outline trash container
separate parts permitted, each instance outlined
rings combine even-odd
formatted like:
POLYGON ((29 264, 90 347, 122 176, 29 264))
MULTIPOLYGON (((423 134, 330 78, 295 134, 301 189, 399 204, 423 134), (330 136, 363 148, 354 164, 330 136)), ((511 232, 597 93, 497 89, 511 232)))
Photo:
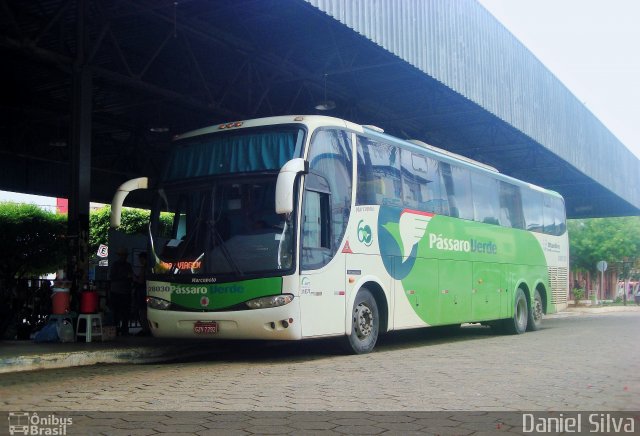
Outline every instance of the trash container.
POLYGON ((99 302, 99 296, 97 291, 93 290, 86 290, 80 293, 80 313, 85 314, 92 314, 98 312, 99 302))
POLYGON ((70 298, 69 288, 63 288, 53 287, 52 290, 52 313, 55 315, 61 315, 65 314, 69 312, 70 298))

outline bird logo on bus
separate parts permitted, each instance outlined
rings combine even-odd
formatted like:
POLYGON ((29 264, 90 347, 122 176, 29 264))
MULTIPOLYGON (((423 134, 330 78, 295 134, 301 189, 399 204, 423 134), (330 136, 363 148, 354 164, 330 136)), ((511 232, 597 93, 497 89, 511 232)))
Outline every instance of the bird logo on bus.
POLYGON ((371 245, 373 240, 372 235, 372 231, 370 226, 364 223, 364 220, 361 220, 358 225, 358 229, 357 234, 359 242, 363 243, 367 247, 371 245))

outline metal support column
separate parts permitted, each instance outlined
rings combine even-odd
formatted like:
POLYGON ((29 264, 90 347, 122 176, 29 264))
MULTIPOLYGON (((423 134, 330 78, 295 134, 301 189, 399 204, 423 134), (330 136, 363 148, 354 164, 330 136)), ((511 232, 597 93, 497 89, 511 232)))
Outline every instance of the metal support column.
POLYGON ((79 290, 88 280, 89 259, 88 254, 89 232, 89 216, 91 173, 92 74, 89 66, 85 64, 86 42, 86 21, 88 17, 88 1, 78 0, 78 49, 76 61, 73 68, 72 93, 72 105, 71 160, 71 184, 69 204, 68 230, 70 245, 69 279, 73 280, 74 290, 79 290))

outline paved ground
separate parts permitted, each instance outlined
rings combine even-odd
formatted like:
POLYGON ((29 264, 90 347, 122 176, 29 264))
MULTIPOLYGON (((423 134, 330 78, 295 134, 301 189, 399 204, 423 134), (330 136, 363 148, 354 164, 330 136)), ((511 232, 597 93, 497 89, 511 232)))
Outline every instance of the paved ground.
MULTIPOLYGON (((333 341, 313 341, 281 344, 245 343, 226 353, 213 352, 208 358, 165 364, 139 365, 107 365, 7 374, 0 374, 0 411, 355 411, 402 411, 391 418, 406 417, 413 411, 593 410, 640 411, 640 312, 589 315, 561 315, 546 319, 543 330, 519 336, 496 336, 488 329, 472 326, 445 336, 431 330, 400 332, 385 336, 375 353, 362 356, 348 356, 337 354, 333 341)), ((175 425, 188 425, 179 420, 145 413, 136 416, 152 420, 155 426, 165 418, 175 425)), ((83 414, 89 420, 121 420, 123 415, 83 414)), ((236 416, 228 429, 247 430, 236 416)), ((347 416, 356 427, 365 425, 355 414, 347 416)), ((199 432, 208 428, 183 428, 171 431, 199 432)), ((247 414, 245 420, 256 419, 247 414)))

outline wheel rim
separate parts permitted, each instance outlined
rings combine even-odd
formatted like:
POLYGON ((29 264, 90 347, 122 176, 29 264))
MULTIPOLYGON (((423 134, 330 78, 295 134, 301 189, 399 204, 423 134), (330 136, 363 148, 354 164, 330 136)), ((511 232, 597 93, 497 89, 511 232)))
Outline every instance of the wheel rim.
POLYGON ((517 303, 516 308, 516 322, 518 326, 521 330, 526 327, 527 315, 526 302, 524 298, 520 298, 517 303))
POLYGON ((373 330, 374 324, 374 319, 372 310, 364 303, 359 303, 354 309, 354 315, 353 319, 356 336, 360 339, 364 339, 370 336, 373 330))
POLYGON ((535 298, 534 309, 533 315, 534 321, 539 322, 542 318, 543 314, 542 303, 541 299, 539 297, 535 298))

